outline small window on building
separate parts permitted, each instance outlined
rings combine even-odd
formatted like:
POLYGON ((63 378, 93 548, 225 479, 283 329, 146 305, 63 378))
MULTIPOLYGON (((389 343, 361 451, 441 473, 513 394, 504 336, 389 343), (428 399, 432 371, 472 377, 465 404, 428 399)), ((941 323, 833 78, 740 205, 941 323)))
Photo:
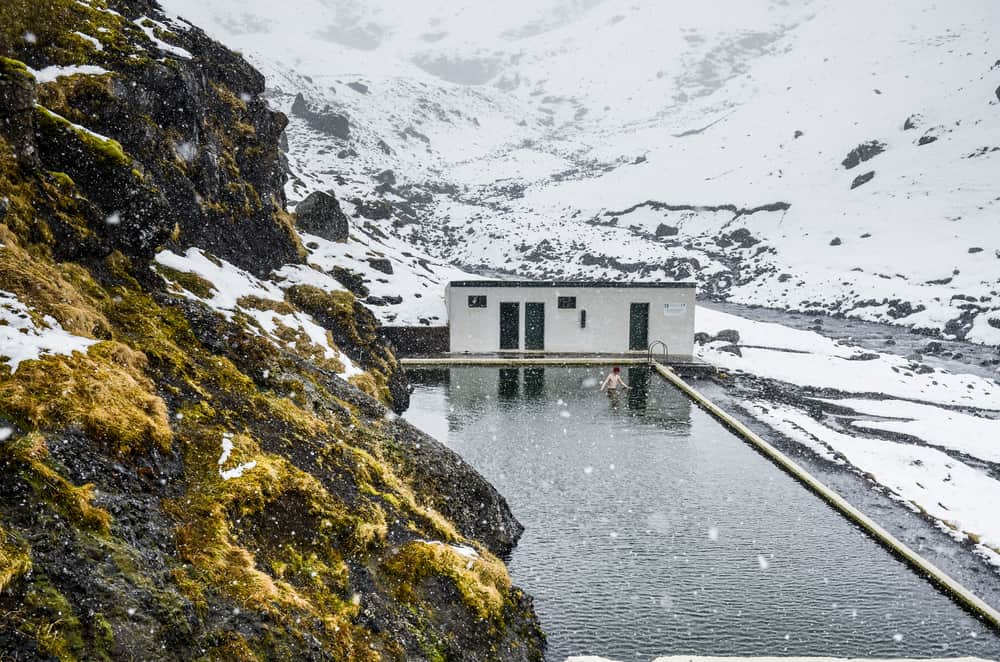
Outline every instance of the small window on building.
POLYGON ((586 328, 587 320, 587 315, 586 310, 581 310, 580 313, 580 328, 586 328))
POLYGON ((576 297, 558 297, 557 304, 558 309, 576 309, 576 297))
POLYGON ((468 308, 487 308, 487 297, 484 295, 469 295, 468 298, 468 308))

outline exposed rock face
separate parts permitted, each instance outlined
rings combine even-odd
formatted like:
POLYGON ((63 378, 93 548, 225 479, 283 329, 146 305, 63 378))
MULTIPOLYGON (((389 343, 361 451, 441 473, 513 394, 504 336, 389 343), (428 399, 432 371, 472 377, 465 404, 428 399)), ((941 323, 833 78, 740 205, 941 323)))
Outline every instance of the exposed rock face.
POLYGON ((320 112, 311 110, 301 92, 296 97, 290 110, 293 114, 306 120, 313 129, 343 140, 348 140, 350 136, 350 123, 348 118, 344 115, 327 110, 320 112))
POLYGON ((202 65, 193 67, 185 56, 161 61, 149 56, 160 49, 132 22, 155 11, 148 3, 123 3, 122 18, 99 10, 78 9, 60 0, 32 13, 17 14, 17 1, 10 6, 11 20, 54 25, 75 20, 100 36, 119 29, 118 22, 135 34, 124 53, 113 47, 90 51, 52 29, 37 36, 35 45, 16 37, 8 55, 38 70, 51 64, 93 63, 110 71, 109 75, 66 77, 38 88, 38 101, 47 111, 34 112, 39 155, 46 169, 66 173, 88 196, 100 221, 117 214, 118 223, 113 232, 93 227, 101 242, 94 247, 99 253, 120 249, 150 254, 171 235, 179 247, 197 245, 260 275, 282 264, 300 260, 297 242, 289 224, 274 223, 276 213, 284 210, 284 168, 277 140, 286 125, 285 117, 269 110, 259 96, 264 88, 264 78, 240 57, 211 40, 198 29, 177 30, 168 37, 177 47, 185 49, 202 65), (88 150, 85 143, 94 136, 75 130, 69 121, 103 136, 115 136, 104 150, 88 150), (140 167, 124 168, 130 162, 140 167))
POLYGON ((194 273, 168 272, 150 258, 161 249, 199 248, 209 263, 224 268, 221 258, 261 275, 282 264, 301 261, 291 216, 285 211, 279 137, 285 121, 258 98, 264 82, 242 59, 187 26, 171 22, 148 0, 97 2, 10 0, 0 7, 0 56, 0 289, 5 293, 4 315, 22 305, 38 333, 64 332, 83 344, 76 353, 46 353, 13 367, 0 353, 0 659, 541 660, 545 643, 528 597, 512 585, 500 557, 510 552, 521 530, 502 497, 455 454, 390 413, 407 405, 408 391, 395 357, 378 335, 374 318, 351 294, 300 285, 287 289, 284 300, 246 300, 246 306, 326 327, 337 350, 361 369, 348 378, 342 358, 330 357, 290 326, 265 335, 258 321, 246 313, 226 315, 208 304, 215 286, 194 273), (40 85, 24 64, 35 68, 98 63, 108 74, 67 76, 40 85), (103 51, 74 35, 78 30, 102 41, 103 51), (473 546, 475 558, 462 557, 452 545, 473 546))
POLYGON ((336 197, 326 192, 317 191, 311 194, 296 207, 295 214, 297 227, 303 232, 316 235, 332 241, 347 241, 349 234, 349 222, 342 210, 336 197))

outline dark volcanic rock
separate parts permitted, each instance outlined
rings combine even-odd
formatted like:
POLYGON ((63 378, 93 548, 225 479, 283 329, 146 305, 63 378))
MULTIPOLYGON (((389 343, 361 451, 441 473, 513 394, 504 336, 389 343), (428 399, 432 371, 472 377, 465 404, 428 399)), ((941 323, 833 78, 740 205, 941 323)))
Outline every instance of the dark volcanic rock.
POLYGON ((349 221, 341 209, 338 201, 334 195, 319 190, 310 195, 297 206, 295 211, 296 225, 300 231, 316 235, 331 241, 342 242, 347 240, 349 236, 349 221))
POLYGON ((933 143, 939 139, 936 135, 925 134, 918 139, 917 144, 918 146, 922 146, 933 143))
POLYGON ((314 111, 310 108, 303 95, 299 93, 294 100, 291 110, 292 114, 305 120, 310 127, 315 130, 343 140, 348 140, 350 136, 350 122, 348 117, 342 114, 326 110, 320 112, 314 111))
POLYGON ((369 291, 365 285, 363 275, 338 265, 330 271, 330 275, 334 278, 358 298, 364 298, 369 295, 369 291))
POLYGON ((737 356, 742 357, 742 351, 738 346, 733 344, 724 345, 717 348, 716 347, 717 351, 731 354, 737 356))
POLYGON ((873 140, 859 145, 850 151, 842 162, 843 167, 849 170, 885 151, 886 144, 876 140, 873 140))
POLYGON ((355 198, 350 201, 355 205, 356 211, 356 215, 372 220, 386 220, 391 218, 393 209, 391 204, 387 201, 378 199, 367 199, 355 198))
POLYGON ((911 130, 916 128, 922 123, 923 117, 918 114, 913 114, 906 119, 904 123, 903 130, 911 130))
POLYGON ((356 91, 362 94, 369 94, 369 87, 363 83, 357 82, 351 82, 346 85, 356 91))
POLYGON ((662 237, 675 236, 679 234, 679 228, 660 223, 657 227, 654 233, 656 237, 662 237))
POLYGON ((94 344, 82 352, 41 356, 0 374, 0 457, 0 659, 392 661, 435 659, 539 662, 545 641, 528 596, 513 586, 498 555, 508 554, 522 531, 500 494, 459 456, 392 415, 408 405, 409 390, 399 362, 379 332, 375 316, 348 292, 293 285, 284 301, 241 298, 241 308, 312 316, 359 369, 346 380, 345 362, 297 329, 282 326, 266 335, 250 314, 226 316, 181 292, 211 292, 206 280, 150 262, 160 245, 178 252, 195 246, 217 265, 221 257, 262 276, 287 262, 301 263, 301 248, 284 196, 285 171, 279 146, 286 119, 262 102, 263 77, 239 56, 161 12, 152 0, 59 1, 5 0, 0 11, 4 55, 0 62, 0 290, 94 344), (67 76, 38 86, 26 70, 84 62, 100 65, 112 74, 67 76), (432 542, 476 545, 479 555, 471 560, 432 542), (75 32, 83 28, 106 46, 94 51, 75 32), (182 57, 164 43, 191 52, 182 57))
POLYGON ((730 329, 724 329, 714 336, 713 340, 718 341, 723 341, 732 344, 738 344, 740 341, 740 334, 738 330, 730 329))
POLYGON ((875 175, 875 171, 869 171, 869 172, 859 175, 853 180, 850 188, 853 190, 867 183, 873 179, 875 175))
POLYGON ((842 241, 840 237, 835 237, 830 241, 829 245, 832 246, 838 246, 842 245, 842 241))
POLYGON ((391 276, 394 272, 393 271, 392 263, 388 258, 369 258, 367 261, 371 268, 391 276))

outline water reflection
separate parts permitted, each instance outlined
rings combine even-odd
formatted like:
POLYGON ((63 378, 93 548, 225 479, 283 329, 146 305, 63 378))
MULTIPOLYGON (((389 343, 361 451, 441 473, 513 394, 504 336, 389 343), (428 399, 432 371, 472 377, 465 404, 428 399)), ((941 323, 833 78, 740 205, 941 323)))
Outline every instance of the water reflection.
POLYGON ((499 370, 498 396, 501 401, 506 401, 515 400, 519 397, 520 383, 520 370, 516 368, 505 368, 499 370))
POLYGON ((530 399, 537 399, 543 396, 545 388, 545 368, 524 368, 524 397, 530 399))
POLYGON ((717 423, 659 377, 631 368, 625 378, 632 387, 615 410, 598 387, 608 369, 549 369, 453 368, 440 385, 417 386, 408 419, 447 420, 446 443, 497 486, 526 530, 511 560, 511 575, 531 594, 549 636, 549 660, 588 654, 623 660, 650 660, 659 655, 831 655, 841 657, 912 657, 974 655, 994 660, 1000 652, 999 640, 926 582, 717 423))

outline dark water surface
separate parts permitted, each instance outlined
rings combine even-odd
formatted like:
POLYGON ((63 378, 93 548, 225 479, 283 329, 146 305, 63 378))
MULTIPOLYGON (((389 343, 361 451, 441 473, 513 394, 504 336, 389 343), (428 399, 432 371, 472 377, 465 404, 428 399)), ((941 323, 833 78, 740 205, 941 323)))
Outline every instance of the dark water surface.
POLYGON ((515 582, 532 594, 549 642, 549 660, 562 660, 569 655, 599 655, 626 662, 670 654, 739 655, 825 655, 843 657, 947 657, 963 655, 1000 659, 1000 638, 821 501, 734 436, 657 376, 631 368, 625 379, 636 388, 614 402, 596 390, 597 368, 453 368, 410 372, 416 389, 406 418, 457 451, 499 489, 526 530, 509 564, 515 582))

